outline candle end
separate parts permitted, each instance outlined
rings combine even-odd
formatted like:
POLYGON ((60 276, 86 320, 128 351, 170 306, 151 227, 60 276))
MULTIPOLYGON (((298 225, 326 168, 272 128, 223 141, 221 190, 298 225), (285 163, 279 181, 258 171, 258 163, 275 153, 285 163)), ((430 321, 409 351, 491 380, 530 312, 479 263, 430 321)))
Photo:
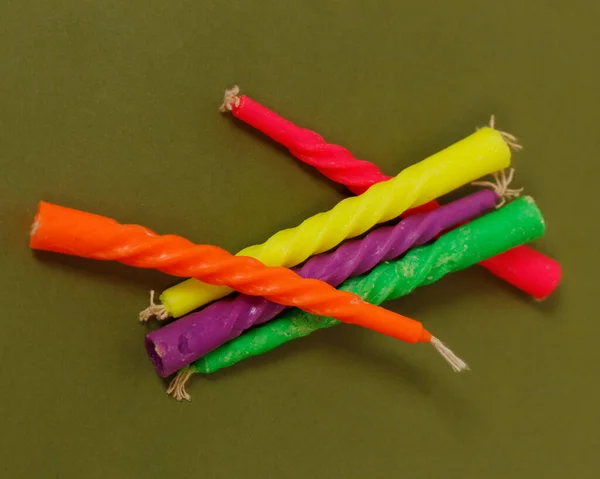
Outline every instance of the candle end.
POLYGON ((156 304, 154 300, 155 292, 153 289, 150 293, 150 305, 139 313, 139 322, 146 322, 154 317, 158 320, 161 321, 168 319, 169 315, 164 305, 156 304))
POLYGON ((46 202, 40 201, 38 205, 36 214, 30 228, 30 247, 35 248, 35 236, 39 230, 41 217, 41 209, 45 206, 46 202))
POLYGON ((517 137, 510 133, 496 129, 495 116, 496 115, 492 114, 488 124, 489 128, 496 130, 502 137, 512 151, 516 152, 520 151, 524 148, 518 141, 517 137))
POLYGON ((232 110, 234 106, 238 107, 240 103, 239 92, 240 94, 240 89, 237 85, 234 85, 230 88, 225 90, 223 101, 218 110, 222 112, 227 112, 232 110))
POLYGON ((485 181, 472 182, 472 185, 486 187, 492 189, 497 195, 500 201, 496 206, 496 208, 500 208, 510 199, 515 199, 519 197, 525 188, 514 189, 509 187, 512 182, 515 172, 514 168, 508 169, 508 175, 504 169, 493 174, 495 182, 485 181))
POLYGON ((455 372, 460 372, 465 371, 470 369, 466 362, 465 362, 460 358, 442 342, 436 337, 432 336, 430 342, 431 344, 436 350, 450 365, 455 372))
POLYGON ((191 376, 194 374, 191 368, 187 367, 180 370, 175 377, 171 382, 167 390, 167 394, 173 397, 177 400, 180 401, 184 400, 191 401, 191 396, 186 390, 186 385, 191 376))
POLYGON ((30 237, 33 237, 36 233, 39 227, 39 219, 36 217, 34 221, 31 226, 30 231, 30 237))
MULTIPOLYGON (((524 148, 519 142, 517 137, 510 133, 500 130, 496 128, 495 116, 493 113, 490 117, 489 124, 486 126, 496 131, 500 134, 502 138, 508 146, 511 151, 516 152, 520 151, 524 148)), ((480 130, 479 126, 476 130, 480 130)))

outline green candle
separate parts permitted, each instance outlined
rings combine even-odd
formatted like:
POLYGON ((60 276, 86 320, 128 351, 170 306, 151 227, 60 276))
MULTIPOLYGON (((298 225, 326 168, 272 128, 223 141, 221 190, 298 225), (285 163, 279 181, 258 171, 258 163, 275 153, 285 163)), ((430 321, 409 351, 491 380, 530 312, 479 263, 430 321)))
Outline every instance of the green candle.
MULTIPOLYGON (((542 236, 545 229, 544 218, 531 197, 523 197, 506 206, 443 235, 432 244, 413 249, 401 259, 379 265, 367 274, 347 280, 339 289, 355 293, 365 300, 376 305, 407 295, 419 286, 430 284, 438 280, 448 273, 464 269, 481 261, 542 236)), ((263 354, 289 341, 306 336, 315 331, 336 325, 340 322, 332 318, 315 316, 297 309, 291 309, 269 323, 247 332, 213 351, 179 372, 167 391, 178 399, 191 399, 185 390, 185 382, 195 373, 209 374, 233 365, 246 358, 263 354)))

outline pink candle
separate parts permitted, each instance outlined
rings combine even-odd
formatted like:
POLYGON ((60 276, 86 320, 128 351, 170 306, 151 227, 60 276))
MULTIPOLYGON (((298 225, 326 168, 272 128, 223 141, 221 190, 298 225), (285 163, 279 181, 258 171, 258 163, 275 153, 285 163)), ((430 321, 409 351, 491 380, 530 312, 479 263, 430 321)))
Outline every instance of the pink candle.
MULTIPOLYGON (((374 163, 355 158, 348 150, 338 145, 328 143, 318 134, 310 130, 299 127, 246 96, 238 96, 239 88, 235 87, 226 91, 221 111, 230 111, 237 118, 252 126, 287 148, 298 159, 314 167, 331 180, 344 185, 355 194, 360 194, 374 184, 392 178, 384 174, 374 163)), ((494 274, 537 299, 543 299, 550 295, 560 282, 561 268, 559 263, 527 246, 523 245, 479 264, 494 274)), ((435 201, 418 208, 419 211, 426 211, 438 206, 435 201)), ((415 211, 411 209, 407 214, 415 211)))

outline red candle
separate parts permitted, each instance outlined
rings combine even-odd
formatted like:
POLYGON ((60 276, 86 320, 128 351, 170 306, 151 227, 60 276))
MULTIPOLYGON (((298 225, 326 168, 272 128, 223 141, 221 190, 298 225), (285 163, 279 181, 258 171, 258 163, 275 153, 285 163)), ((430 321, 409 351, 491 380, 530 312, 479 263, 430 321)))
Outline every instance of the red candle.
MULTIPOLYGON (((318 134, 310 130, 299 127, 246 96, 238 96, 239 88, 235 87, 226 91, 221 111, 230 111, 237 118, 252 126, 287 148, 298 159, 314 167, 326 177, 345 186, 356 194, 360 194, 374 184, 392 178, 384 174, 374 163, 355 158, 348 150, 338 145, 328 143, 318 134)), ((557 261, 542 254, 527 246, 523 245, 479 264, 497 276, 537 299, 543 299, 550 295, 560 282, 561 268, 557 261)), ((440 205, 433 201, 417 209, 421 211, 428 210, 440 205)), ((515 140, 512 136, 508 135, 508 140, 515 140)), ((415 211, 410 209, 407 214, 415 211)))

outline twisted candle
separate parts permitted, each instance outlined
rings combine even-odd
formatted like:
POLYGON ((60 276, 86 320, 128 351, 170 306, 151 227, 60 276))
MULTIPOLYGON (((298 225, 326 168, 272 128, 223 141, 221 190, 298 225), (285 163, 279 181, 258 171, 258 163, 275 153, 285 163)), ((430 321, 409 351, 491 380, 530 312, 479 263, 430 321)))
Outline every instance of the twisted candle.
MULTIPOLYGON (((230 111, 235 117, 252 126, 287 148, 299 160, 314 167, 326 177, 345 186, 355 194, 361 194, 376 183, 388 180, 392 177, 386 175, 373 163, 355 158, 350 151, 338 145, 328 143, 317 133, 295 125, 247 96, 239 96, 239 88, 236 86, 226 92, 221 111, 230 111)), ((514 251, 509 251, 480 263, 490 272, 537 299, 543 299, 552 293, 560 282, 561 268, 558 262, 523 244, 514 251)), ((520 149, 515 137, 507 133, 501 132, 514 149, 520 149)), ((490 122, 490 128, 495 128, 493 115, 490 122)))
MULTIPOLYGON (((396 225, 378 228, 361 240, 348 241, 332 252, 312 257, 301 267, 296 270, 299 275, 306 278, 316 278, 335 287, 348 278, 365 273, 381 262, 397 258, 412 246, 426 243, 445 230, 493 209, 498 199, 497 192, 485 189, 455 201, 429 213, 410 216, 396 225)), ((244 330, 272 319, 286 308, 282 305, 273 303, 263 298, 241 295, 231 298, 225 298, 148 334, 146 338, 146 346, 159 374, 165 377, 203 356, 224 343, 240 335, 244 330), (154 352, 158 350, 162 351, 159 358, 154 352)))
MULTIPOLYGON (((346 239, 361 235, 377 224, 396 218, 409 208, 423 205, 475 179, 508 166, 510 162, 510 150, 501 133, 491 128, 483 128, 442 151, 406 169, 390 180, 376 184, 360 196, 348 198, 340 202, 332 210, 312 216, 298 226, 278 232, 264 243, 243 249, 237 255, 255 257, 268 266, 294 266, 304 261, 310 256, 330 250, 346 239)), ((141 314, 140 319, 145 319, 151 314, 156 314, 161 318, 172 316, 179 317, 201 306, 230 292, 230 288, 209 286, 196 280, 189 280, 164 291, 160 298, 164 307, 163 311, 152 307, 141 314)))
POLYGON ((236 86, 226 92, 221 111, 231 111, 234 116, 262 132, 275 141, 285 146, 292 154, 303 162, 315 167, 327 177, 338 183, 344 185, 355 194, 361 194, 373 185, 391 178, 385 174, 373 163, 355 158, 347 149, 339 145, 328 143, 317 133, 297 126, 246 96, 238 96, 240 89, 236 86))
MULTIPOLYGON (((418 287, 436 282, 446 274, 464 269, 486 258, 542 236, 545 228, 541 213, 531 198, 524 197, 508 205, 441 236, 432 244, 413 249, 400 259, 379 265, 368 274, 350 279, 343 283, 341 289, 354 292, 367 301, 377 304, 406 295, 418 287)), ((287 342, 304 337, 318 330, 340 324, 331 317, 319 317, 291 309, 272 321, 251 330, 211 352, 182 370, 171 383, 168 392, 178 399, 191 399, 185 389, 185 384, 194 373, 208 374, 233 365, 244 359, 265 353, 287 342)))
MULTIPOLYGON (((109 218, 51 204, 41 201, 31 234, 30 243, 31 248, 103 260, 114 260, 132 266, 143 268, 152 268, 177 276, 191 276, 213 284, 226 285, 251 296, 262 296, 274 302, 289 306, 295 306, 312 313, 334 317, 342 321, 363 326, 410 343, 436 341, 421 323, 363 301, 354 294, 340 291, 321 281, 302 278, 291 270, 280 267, 269 268, 254 258, 234 256, 222 249, 212 245, 196 245, 181 237, 173 235, 161 236, 146 228, 136 225, 123 225, 109 218)), ((156 349, 155 354, 160 357, 161 351, 156 349)))

